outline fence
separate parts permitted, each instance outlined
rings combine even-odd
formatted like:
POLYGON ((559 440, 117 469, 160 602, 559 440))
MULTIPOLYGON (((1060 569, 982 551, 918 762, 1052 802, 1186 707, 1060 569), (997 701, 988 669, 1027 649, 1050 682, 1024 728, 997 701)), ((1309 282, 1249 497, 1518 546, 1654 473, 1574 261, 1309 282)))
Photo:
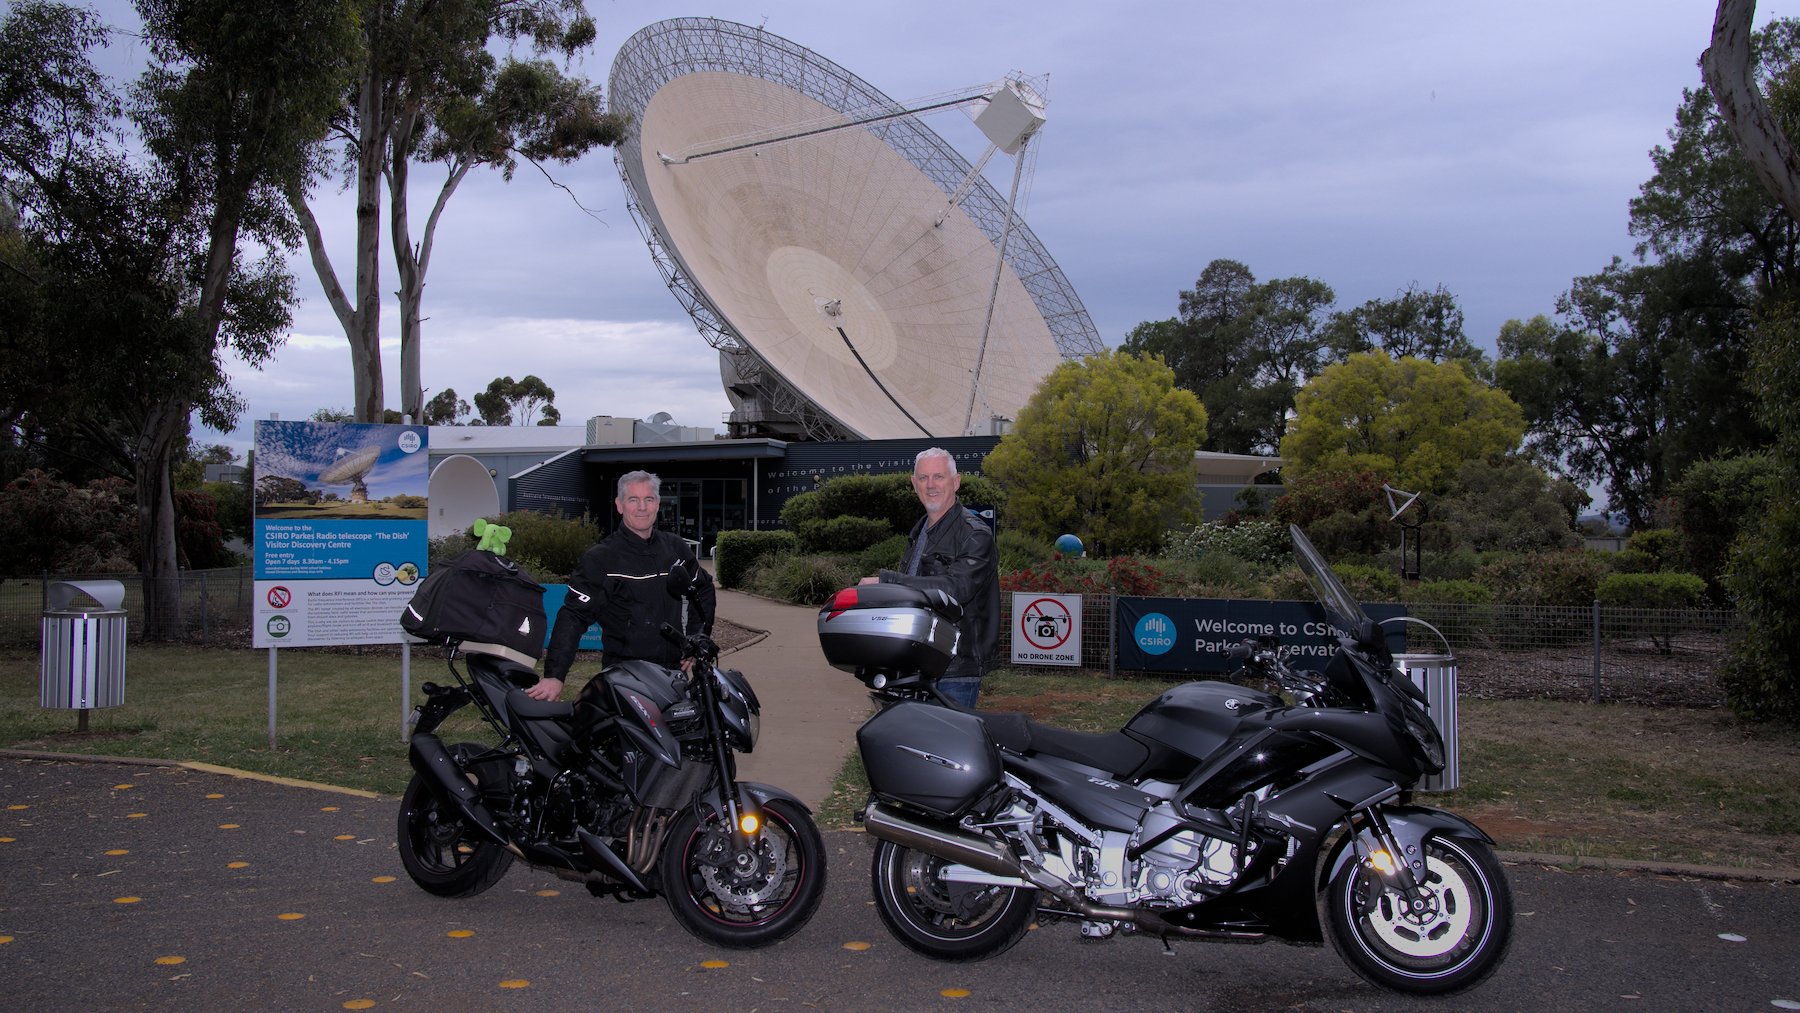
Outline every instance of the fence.
MULTIPOLYGON (((1535 698, 1717 707, 1725 700, 1715 672, 1745 622, 1736 611, 1517 606, 1409 603, 1409 614, 1432 624, 1447 636, 1458 662, 1460 695, 1475 698, 1535 698)), ((201 645, 248 646, 254 588, 250 567, 183 572, 178 580, 177 637, 201 645)), ((136 574, 58 575, 0 580, 0 644, 36 647, 49 583, 60 580, 107 579, 124 583, 129 638, 142 642, 146 627, 141 576, 136 574)), ((1114 595, 1088 593, 1082 601, 1082 668, 1109 673, 1116 672, 1114 595)), ((1414 624, 1409 624, 1409 651, 1436 652, 1441 645, 1414 624)), ((1002 631, 1012 630, 1011 594, 1001 594, 1002 631)), ((1002 636, 1001 653, 1006 658, 1008 640, 1002 636)))
MULTIPOLYGON (((222 569, 182 571, 174 583, 176 593, 170 603, 177 639, 202 645, 223 646, 248 646, 255 583, 249 566, 222 569)), ((57 581, 114 580, 124 585, 128 640, 142 643, 148 627, 142 574, 57 574, 31 578, 8 578, 0 581, 0 645, 37 646, 41 636, 41 617, 47 602, 49 584, 57 581)))
MULTIPOLYGON (((1746 626, 1740 614, 1731 610, 1666 610, 1592 607, 1557 607, 1407 603, 1408 613, 1437 627, 1449 641, 1458 663, 1460 696, 1478 698, 1532 698, 1623 702, 1691 706, 1720 706, 1726 699, 1715 675, 1731 644, 1746 626)), ((1082 668, 1115 673, 1114 595, 1088 593, 1082 599, 1082 668)), ((1417 624, 1408 624, 1408 651, 1435 653, 1443 646, 1417 624)), ((1012 630, 1011 594, 1001 594, 1003 632, 1012 630)), ((1009 651, 1005 635, 999 648, 1004 663, 1009 651)))

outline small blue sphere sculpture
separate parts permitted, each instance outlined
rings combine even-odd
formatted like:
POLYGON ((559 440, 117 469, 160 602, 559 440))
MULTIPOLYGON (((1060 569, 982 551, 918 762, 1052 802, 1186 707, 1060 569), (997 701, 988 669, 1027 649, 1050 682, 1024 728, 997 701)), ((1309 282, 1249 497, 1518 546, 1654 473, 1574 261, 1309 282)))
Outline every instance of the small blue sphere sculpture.
POLYGON ((1066 556, 1075 557, 1081 557, 1084 552, 1083 542, 1074 534, 1063 534, 1057 538, 1054 544, 1056 550, 1066 556))

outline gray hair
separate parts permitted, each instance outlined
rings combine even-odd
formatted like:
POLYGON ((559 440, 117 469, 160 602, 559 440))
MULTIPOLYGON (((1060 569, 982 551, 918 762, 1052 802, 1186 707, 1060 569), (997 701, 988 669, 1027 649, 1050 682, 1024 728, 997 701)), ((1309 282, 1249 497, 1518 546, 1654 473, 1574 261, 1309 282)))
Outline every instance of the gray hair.
POLYGON ((661 480, 657 475, 643 470, 634 470, 623 475, 618 479, 616 493, 617 499, 624 500, 627 496, 626 490, 628 486, 633 484, 648 483, 653 486, 656 496, 660 500, 660 488, 661 480))
POLYGON ((948 474, 954 475, 958 473, 954 457, 946 450, 940 447, 930 447, 918 453, 915 458, 915 472, 926 460, 940 458, 946 463, 948 474))

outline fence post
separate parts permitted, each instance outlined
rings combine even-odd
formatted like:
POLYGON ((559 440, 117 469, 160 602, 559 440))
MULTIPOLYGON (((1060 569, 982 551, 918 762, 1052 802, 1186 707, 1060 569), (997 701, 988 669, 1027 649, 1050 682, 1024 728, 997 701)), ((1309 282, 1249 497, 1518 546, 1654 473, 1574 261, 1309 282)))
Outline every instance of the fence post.
POLYGON ((201 642, 202 646, 209 646, 209 601, 207 571, 200 571, 200 608, 201 642))
POLYGON ((1115 640, 1116 636, 1117 616, 1117 594, 1116 587, 1111 587, 1109 591, 1108 599, 1107 642, 1107 663, 1109 679, 1117 679, 1116 669, 1117 654, 1115 640))
POLYGON ((1602 646, 1601 623, 1601 605, 1599 600, 1595 599, 1592 606, 1593 654, 1593 687, 1592 702, 1596 704, 1601 703, 1602 687, 1602 669, 1601 654, 1602 646))

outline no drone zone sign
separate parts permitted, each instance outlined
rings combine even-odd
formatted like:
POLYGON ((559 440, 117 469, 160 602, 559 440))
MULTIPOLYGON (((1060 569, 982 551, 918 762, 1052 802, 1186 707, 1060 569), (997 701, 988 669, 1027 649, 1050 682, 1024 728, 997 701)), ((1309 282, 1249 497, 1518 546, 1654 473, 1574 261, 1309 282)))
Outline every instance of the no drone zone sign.
POLYGON ((1079 667, 1081 654, 1081 595, 1053 594, 1030 592, 1012 592, 1011 662, 1017 664, 1055 665, 1079 667))

